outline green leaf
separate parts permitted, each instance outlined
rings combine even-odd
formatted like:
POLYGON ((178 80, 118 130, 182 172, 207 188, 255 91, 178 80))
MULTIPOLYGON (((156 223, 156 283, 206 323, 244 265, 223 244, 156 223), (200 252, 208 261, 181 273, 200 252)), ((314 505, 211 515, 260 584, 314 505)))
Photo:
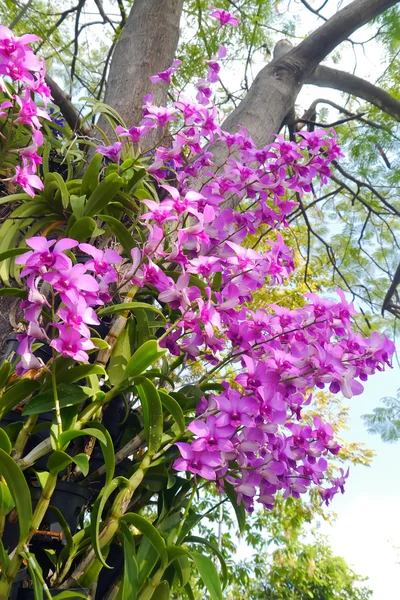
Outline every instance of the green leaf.
MULTIPOLYGON (((126 310, 145 309, 158 314, 165 322, 165 318, 161 311, 155 307, 149 304, 142 302, 128 302, 106 307, 97 311, 99 317, 105 316, 110 314, 114 314, 118 312, 122 312, 126 310)), ((162 326, 162 323, 159 324, 162 326)))
POLYGON ((50 456, 47 462, 47 467, 51 474, 57 474, 62 471, 72 462, 72 458, 66 453, 62 451, 54 451, 50 456))
POLYGON ((137 596, 138 582, 138 566, 136 558, 135 542, 134 542, 133 537, 129 528, 124 522, 120 522, 120 526, 123 536, 124 560, 124 566, 121 586, 118 600, 136 600, 137 596))
POLYGON ((135 527, 144 535, 145 535, 159 555, 161 560, 161 566, 165 569, 168 563, 168 556, 164 539, 156 528, 146 519, 140 515, 133 513, 126 513, 121 519, 121 521, 129 523, 135 527))
POLYGON ((31 494, 23 473, 16 463, 4 450, 0 449, 0 472, 4 479, 11 493, 18 514, 19 530, 19 540, 22 544, 28 536, 30 529, 32 517, 31 494))
POLYGON ((60 190, 62 205, 64 209, 68 208, 69 204, 69 199, 70 199, 68 190, 64 180, 60 174, 55 172, 46 174, 44 182, 45 188, 51 187, 49 189, 55 188, 60 190))
POLYGON ((0 398, 0 420, 6 414, 40 387, 40 383, 35 380, 31 380, 23 379, 8 389, 0 398))
POLYGON ((116 477, 107 485, 103 487, 97 499, 94 504, 90 513, 90 530, 93 549, 98 559, 105 568, 112 569, 106 562, 102 553, 99 540, 100 524, 104 508, 110 496, 119 486, 124 485, 124 486, 129 485, 129 481, 122 477, 116 477))
POLYGON ((43 587, 42 583, 43 579, 43 575, 41 567, 40 567, 34 554, 27 552, 21 552, 21 556, 24 558, 28 565, 30 575, 32 580, 33 586, 34 596, 34 600, 43 600, 43 587))
POLYGON ((15 504, 14 500, 8 487, 4 482, 0 481, 0 517, 4 517, 14 508, 15 504))
POLYGON ((185 587, 188 582, 189 582, 192 570, 190 563, 186 555, 177 556, 174 563, 174 567, 179 579, 181 587, 185 587))
POLYGON ((170 587, 167 581, 165 580, 160 583, 155 590, 152 596, 152 600, 169 600, 170 596, 170 587))
POLYGON ((73 457, 73 461, 79 468, 82 473, 85 477, 88 475, 89 469, 89 460, 88 455, 83 453, 79 453, 73 457))
POLYGON ((57 383, 66 383, 71 384, 88 377, 92 375, 98 375, 105 376, 106 372, 102 366, 98 365, 87 364, 84 364, 71 368, 60 373, 59 374, 57 370, 57 383))
POLYGON ((158 450, 161 444, 163 432, 163 419, 162 406, 159 393, 152 382, 145 378, 141 383, 136 385, 136 386, 141 403, 143 412, 144 426, 144 431, 148 447, 148 455, 153 456, 158 450))
MULTIPOLYGON (((0 367, 0 392, 5 387, 9 379, 13 369, 13 364, 12 366, 11 362, 5 360, 0 367)), ((1 405, 1 399, 0 401, 0 407, 1 405)))
POLYGON ((131 358, 128 363, 125 370, 125 377, 135 377, 141 374, 159 358, 165 354, 166 350, 160 348, 156 340, 149 340, 141 345, 131 358))
POLYGON ((0 253, 0 262, 8 258, 16 256, 21 255, 27 252, 27 248, 13 248, 0 253))
POLYGON ((132 235, 124 225, 117 219, 111 216, 107 215, 100 215, 101 219, 106 222, 122 246, 128 258, 130 258, 130 252, 135 245, 136 245, 132 235))
POLYGON ((97 225, 93 218, 86 216, 78 219, 71 227, 68 232, 68 237, 76 240, 82 242, 90 238, 97 227, 97 225))
POLYGON ((1 288, 0 291, 0 296, 5 297, 15 297, 26 298, 27 294, 27 292, 26 291, 19 288, 7 287, 5 288, 1 288))
POLYGON ((226 563, 224 558, 222 554, 216 546, 211 542, 205 538, 203 538, 196 536, 189 536, 185 538, 184 543, 193 543, 205 545, 207 547, 217 556, 220 562, 221 567, 222 579, 222 587, 225 588, 227 583, 228 575, 228 571, 226 563))
POLYGON ((205 585, 209 593, 212 600, 223 600, 222 592, 220 583, 218 573, 214 564, 210 558, 198 552, 191 551, 190 554, 205 585))
POLYGON ((112 439, 109 432, 104 425, 98 422, 91 422, 91 429, 98 429, 98 438, 104 459, 104 462, 106 470, 106 477, 105 486, 109 484, 112 480, 114 476, 115 466, 115 458, 114 447, 112 439), (101 439, 101 434, 104 439, 101 439))
POLYGON ((90 196, 85 207, 84 214, 87 216, 93 216, 97 215, 113 200, 123 181, 118 175, 117 173, 112 173, 102 180, 90 196))
POLYGON ((78 220, 82 218, 83 216, 86 197, 85 195, 79 196, 71 194, 70 201, 71 207, 73 212, 73 216, 78 220))
POLYGON ((184 587, 185 592, 189 600, 195 600, 195 598, 191 587, 189 583, 187 583, 184 587))
POLYGON ((108 349, 109 347, 109 343, 104 340, 100 338, 96 337, 89 338, 95 346, 100 349, 108 349))
POLYGON ((10 561, 9 557, 5 549, 2 541, 0 537, 0 567, 2 571, 2 572, 6 572, 8 568, 10 561))
POLYGON ((99 174, 103 157, 101 154, 96 153, 90 162, 83 176, 81 188, 81 193, 88 198, 89 198, 96 188, 98 186, 99 174))
POLYGON ((178 426, 180 433, 184 433, 186 429, 186 426, 183 412, 181 407, 178 402, 163 389, 158 390, 161 402, 165 409, 171 414, 175 421, 178 426))
MULTIPOLYGON (((63 532, 65 538, 65 542, 68 547, 71 548, 73 544, 73 540, 69 526, 62 513, 56 506, 49 505, 49 510, 56 516, 57 520, 60 525, 63 532)), ((77 457, 74 457, 74 461, 75 459, 77 457)))
POLYGON ((233 487, 229 482, 225 481, 224 484, 224 490, 229 499, 234 510, 236 515, 237 520, 240 534, 244 534, 246 527, 246 514, 243 505, 239 505, 238 502, 237 495, 233 487))
MULTIPOLYGON (((95 394, 95 391, 91 388, 83 386, 63 384, 62 382, 57 388, 60 408, 76 405, 82 402, 95 394)), ((31 415, 54 410, 54 398, 52 390, 48 390, 31 399, 24 407, 22 413, 24 415, 31 415)))
POLYGON ((112 351, 107 371, 108 371, 109 380, 113 386, 119 385, 124 379, 126 366, 131 356, 130 337, 129 333, 131 320, 129 320, 127 325, 118 337, 117 341, 112 351))
POLYGON ((12 446, 12 445, 9 438, 7 434, 3 428, 0 428, 0 448, 4 450, 7 454, 11 454, 12 446))
POLYGON ((78 437, 86 436, 90 436, 94 437, 107 446, 107 441, 106 437, 103 432, 94 427, 89 427, 89 428, 78 430, 71 430, 63 432, 59 437, 59 442, 62 447, 67 444, 72 440, 78 437))

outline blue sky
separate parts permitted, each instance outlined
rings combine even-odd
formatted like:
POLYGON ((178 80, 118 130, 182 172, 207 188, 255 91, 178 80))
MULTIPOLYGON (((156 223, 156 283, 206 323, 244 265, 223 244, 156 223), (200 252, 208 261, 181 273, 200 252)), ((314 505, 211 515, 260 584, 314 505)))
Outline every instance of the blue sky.
POLYGON ((400 371, 397 367, 375 375, 365 384, 365 393, 347 401, 351 407, 350 418, 350 429, 344 437, 350 441, 363 441, 377 453, 370 467, 352 467, 344 496, 336 496, 331 506, 337 517, 333 526, 323 523, 320 530, 326 534, 335 553, 344 557, 357 573, 369 577, 369 587, 374 591, 373 600, 395 600, 399 597, 400 563, 400 442, 396 444, 383 443, 378 436, 368 434, 360 415, 371 412, 379 403, 382 396, 396 396, 396 391, 400 386, 400 371))

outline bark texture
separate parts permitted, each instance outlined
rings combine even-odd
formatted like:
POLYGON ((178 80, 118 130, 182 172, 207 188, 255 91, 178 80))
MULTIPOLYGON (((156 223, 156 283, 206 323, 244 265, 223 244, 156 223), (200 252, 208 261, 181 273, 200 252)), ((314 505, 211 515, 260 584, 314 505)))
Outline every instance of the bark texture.
POLYGON ((264 146, 270 139, 271 133, 279 131, 283 121, 293 106, 299 92, 307 77, 329 53, 354 32, 375 17, 398 3, 398 0, 356 0, 338 12, 297 46, 291 49, 286 46, 287 52, 274 53, 276 57, 262 69, 255 79, 246 97, 224 122, 224 129, 230 132, 235 131, 238 124, 244 126, 249 132, 258 146, 264 146))
POLYGON ((400 101, 379 87, 374 85, 363 79, 349 73, 339 70, 324 66, 318 66, 312 73, 305 78, 305 83, 315 85, 321 87, 333 88, 358 97, 365 100, 391 116, 398 121, 400 121, 400 101))
MULTIPOLYGON (((153 93, 157 104, 163 105, 167 104, 168 85, 163 83, 153 85, 150 80, 151 76, 170 67, 175 55, 179 39, 179 26, 183 4, 183 0, 135 0, 128 19, 116 46, 110 67, 105 94, 105 103, 113 107, 122 117, 128 127, 139 123, 142 117, 142 99, 145 94, 153 93)), ((103 121, 101 125, 109 135, 111 130, 103 121)))

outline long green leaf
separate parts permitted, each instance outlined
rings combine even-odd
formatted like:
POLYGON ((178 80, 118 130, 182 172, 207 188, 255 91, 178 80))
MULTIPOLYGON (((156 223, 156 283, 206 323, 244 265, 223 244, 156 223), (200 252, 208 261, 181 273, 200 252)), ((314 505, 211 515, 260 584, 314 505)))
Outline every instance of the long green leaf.
POLYGON ((0 472, 5 480, 13 498, 18 515, 19 529, 19 541, 23 543, 29 534, 32 518, 31 494, 25 478, 21 470, 16 463, 4 450, 0 449, 0 472))
POLYGON ((190 554, 205 585, 210 595, 212 600, 223 600, 222 592, 218 573, 214 564, 210 558, 198 552, 191 551, 190 554))
POLYGON ((161 560, 161 566, 165 569, 168 563, 168 555, 164 539, 156 528, 146 519, 142 516, 134 513, 126 513, 121 519, 122 521, 127 522, 137 528, 140 532, 146 536, 159 555, 161 560))
POLYGON ((97 225, 93 218, 88 216, 83 217, 78 219, 71 227, 68 232, 68 236, 80 242, 87 240, 90 238, 97 227, 97 225))
POLYGON ((8 258, 10 258, 16 256, 21 255, 27 252, 27 248, 14 248, 10 249, 0 253, 0 262, 8 258))
POLYGON ((112 173, 103 179, 93 192, 87 202, 84 212, 85 216, 95 216, 99 214, 102 209, 103 209, 113 200, 123 181, 116 173, 112 173))
POLYGON ((156 340, 148 340, 138 348, 138 350, 133 354, 126 367, 125 372, 125 377, 135 377, 140 375, 159 358, 165 354, 166 350, 160 348, 156 340))
POLYGON ((136 600, 138 587, 138 566, 136 558, 135 542, 134 542, 133 537, 129 528, 124 522, 120 522, 120 527, 123 535, 124 561, 124 567, 122 581, 118 600, 136 600))
POLYGON ((224 484, 224 490, 229 499, 234 510, 236 515, 237 520, 240 534, 242 534, 245 532, 246 524, 246 514, 243 505, 239 504, 238 503, 237 495, 233 487, 229 482, 225 481, 224 484))
POLYGON ((83 364, 78 366, 71 368, 60 373, 59 374, 57 370, 57 383, 66 383, 71 384, 88 377, 91 375, 99 375, 104 376, 106 373, 103 367, 99 365, 83 364))
POLYGON ((184 543, 192 543, 201 544, 205 546, 211 550, 218 558, 220 562, 221 567, 222 579, 222 586, 224 589, 227 583, 228 575, 228 571, 226 563, 224 558, 222 554, 216 546, 211 542, 205 538, 203 538, 196 536, 188 536, 184 541, 184 543))
POLYGON ((100 494, 94 504, 90 513, 90 529, 92 544, 97 558, 106 568, 111 569, 111 567, 106 562, 101 550, 99 538, 100 526, 103 510, 111 494, 121 485, 126 486, 130 483, 128 480, 122 477, 116 477, 107 485, 103 487, 100 494))
POLYGON ((11 410, 35 391, 40 387, 40 383, 35 380, 30 380, 24 379, 14 385, 5 392, 0 398, 0 419, 3 418, 5 414, 11 410))
POLYGON ((94 191, 98 185, 99 175, 100 170, 103 157, 101 154, 96 153, 93 157, 84 174, 82 181, 81 190, 81 194, 89 198, 94 191))
POLYGON ((105 445, 107 445, 107 441, 106 437, 103 432, 94 427, 89 427, 89 428, 78 430, 71 430, 63 432, 59 437, 59 442, 60 446, 64 446, 74 439, 78 437, 87 436, 95 437, 97 439, 105 445))
POLYGON ((106 222, 109 227, 117 238, 120 244, 122 245, 127 256, 130 257, 130 252, 135 245, 135 242, 132 235, 124 225, 117 219, 111 216, 107 215, 100 215, 101 219, 106 222))
POLYGON ((165 580, 160 583, 155 590, 152 596, 152 600, 169 600, 170 596, 170 588, 169 583, 165 580))
POLYGON ((172 416, 178 426, 180 433, 184 433, 186 426, 183 412, 181 407, 178 402, 163 389, 158 390, 160 397, 161 403, 172 416))
MULTIPOLYGON (((57 386, 60 408, 71 406, 78 404, 95 394, 94 390, 88 387, 75 385, 61 384, 57 386)), ((47 390, 31 399, 24 407, 22 411, 24 415, 32 415, 53 410, 55 409, 53 390, 47 390)))
POLYGON ((1 288, 0 291, 0 296, 3 297, 13 297, 26 298, 27 294, 27 292, 26 291, 19 288, 9 287, 5 287, 7 288, 1 288))
POLYGON ((148 447, 148 455, 153 456, 158 450, 161 444, 163 432, 163 417, 161 400, 158 391, 152 382, 145 378, 141 383, 136 385, 136 386, 141 403, 143 412, 144 424, 144 431, 148 447))
MULTIPOLYGON (((118 312, 122 312, 126 310, 145 309, 158 314, 160 316, 165 320, 165 318, 161 311, 155 307, 149 304, 142 302, 129 302, 106 307, 97 311, 98 316, 102 317, 110 314, 114 314, 118 312)), ((159 326, 163 326, 161 322, 159 326)))
MULTIPOLYGON (((103 456, 106 470, 106 480, 104 485, 108 485, 114 477, 115 465, 115 458, 113 442, 109 432, 108 431, 105 426, 98 422, 91 422, 91 429, 98 429, 99 434, 97 438, 99 441, 103 456), (101 439, 100 434, 104 437, 104 440, 101 439)), ((83 431, 87 431, 87 429, 83 431)))

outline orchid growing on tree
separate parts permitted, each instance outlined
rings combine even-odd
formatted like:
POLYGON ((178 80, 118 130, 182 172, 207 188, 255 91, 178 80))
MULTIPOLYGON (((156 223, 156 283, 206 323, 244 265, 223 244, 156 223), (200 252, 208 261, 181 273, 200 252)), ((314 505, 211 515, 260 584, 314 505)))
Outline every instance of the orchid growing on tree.
MULTIPOLYGON (((197 553, 181 548, 190 529, 191 506, 197 487, 211 485, 231 499, 236 513, 252 512, 256 502, 272 510, 278 493, 297 498, 315 486, 326 504, 343 488, 349 472, 329 478, 329 460, 340 452, 330 425, 317 416, 312 426, 302 423, 302 413, 314 389, 328 389, 349 398, 363 391, 362 382, 390 364, 395 345, 387 338, 374 333, 369 340, 353 329, 354 306, 340 290, 335 300, 309 295, 305 306, 291 310, 272 304, 254 311, 248 306, 255 291, 266 286, 284 286, 295 269, 294 253, 278 231, 288 226, 287 216, 312 185, 325 185, 330 177, 330 164, 341 156, 334 131, 300 132, 296 143, 277 136, 271 144, 258 149, 243 127, 234 135, 225 132, 211 98, 225 47, 208 61, 209 75, 198 83, 195 101, 176 90, 171 107, 155 106, 153 94, 144 99, 142 121, 129 129, 122 123, 115 128, 117 142, 99 146, 82 179, 61 177, 41 167, 42 121, 51 117, 35 104, 35 93, 45 102, 49 95, 43 79, 44 67, 31 50, 32 36, 17 38, 5 27, 0 28, 0 72, 20 85, 20 93, 2 104, 3 118, 27 127, 32 137, 29 152, 19 149, 23 160, 10 180, 23 189, 21 208, 25 219, 8 239, 19 247, 1 248, 19 288, 8 288, 22 299, 16 351, 1 367, 0 419, 19 406, 27 421, 12 439, 4 428, 0 451, 4 466, 0 470, 11 499, 2 523, 16 505, 19 518, 19 537, 12 548, 1 548, 0 599, 6 598, 23 559, 28 561, 33 583, 67 590, 77 583, 87 590, 96 585, 112 544, 123 544, 126 564, 119 583, 122 598, 149 599, 179 555, 200 564, 197 553), (68 538, 51 568, 43 574, 34 557, 41 524, 59 480, 80 482, 89 489, 105 473, 105 479, 91 502, 90 522, 68 538), (107 412, 120 397, 126 407, 127 433, 120 448, 121 435, 112 437, 107 428, 107 412), (27 443, 44 408, 54 414, 48 437, 26 452, 27 443), (149 479, 159 469, 165 479, 158 489, 158 516, 152 523, 139 513, 155 494, 149 479), (187 369, 200 358, 207 368, 196 384, 187 385, 175 370, 182 365, 187 369), (144 553, 149 542, 156 554, 142 581, 138 577, 134 549, 144 553), (34 467, 43 489, 33 511, 24 472, 34 467), (141 142, 159 126, 167 134, 152 152, 141 152, 141 142), (267 251, 259 252, 248 240, 267 228, 271 231, 267 251), (214 164, 213 149, 216 142, 227 150, 224 164, 214 164), (91 470, 95 444, 105 457, 102 466, 91 470), (127 473, 117 475, 115 470, 126 459, 131 465, 127 473), (174 513, 176 495, 187 496, 182 517, 180 502, 174 513), (47 359, 38 356, 37 344, 49 347, 47 359), (49 454, 44 472, 37 468, 38 461, 49 454), (165 175, 174 174, 175 186, 165 175), (228 381, 228 366, 235 372, 228 381)), ((212 8, 211 16, 224 25, 238 26, 239 20, 225 10, 212 8)), ((171 68, 152 77, 154 85, 169 81, 181 62, 175 60, 171 68)))

